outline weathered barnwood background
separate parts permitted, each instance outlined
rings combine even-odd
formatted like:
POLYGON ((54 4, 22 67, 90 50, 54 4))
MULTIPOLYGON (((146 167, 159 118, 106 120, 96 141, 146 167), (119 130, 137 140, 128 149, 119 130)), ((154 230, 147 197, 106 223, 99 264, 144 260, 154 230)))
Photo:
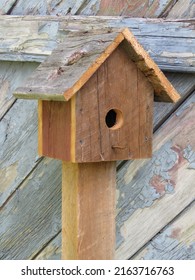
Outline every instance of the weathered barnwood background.
POLYGON ((94 36, 100 30, 106 29, 110 31, 114 28, 130 28, 136 37, 159 66, 163 70, 195 72, 195 57, 192 51, 195 47, 195 33, 194 31, 195 19, 183 20, 176 21, 169 19, 164 20, 160 19, 151 19, 116 17, 91 17, 82 16, 50 17, 33 16, 29 17, 21 16, 17 16, 11 20, 9 16, 0 16, 0 33, 3 40, 0 50, 0 60, 10 61, 19 61, 42 62, 51 52, 57 45, 65 40, 67 34, 78 33, 85 29, 85 33, 90 30, 91 34, 93 29, 94 36), (177 49, 173 48, 177 44, 177 49))
MULTIPOLYGON (((193 45, 194 31, 195 5, 194 0, 154 0, 118 1, 94 0, 90 1, 82 0, 73 1, 37 0, 33 1, 17 0, 1 0, 0 5, 0 15, 103 15, 158 18, 155 22, 160 23, 162 18, 168 19, 168 26, 164 32, 167 42, 171 42, 167 49, 168 56, 160 52, 160 46, 166 48, 164 41, 158 46, 152 43, 155 33, 153 21, 145 20, 149 25, 140 24, 146 35, 141 38, 142 32, 137 29, 139 39, 148 46, 148 50, 156 50, 156 61, 165 61, 160 65, 163 69, 176 71, 172 73, 166 72, 167 76, 183 97, 178 104, 162 104, 155 103, 153 157, 149 160, 138 160, 118 163, 117 180, 117 207, 116 216, 117 230, 116 259, 195 259, 195 253, 195 139, 194 135, 195 127, 195 76, 189 68, 194 66, 194 53, 184 53, 178 44, 173 44, 176 40, 171 41, 171 37, 176 36, 180 43, 182 38, 193 45), (184 18, 180 29, 171 33, 173 19, 184 18), (182 64, 176 62, 177 56, 183 58, 182 64)), ((31 60, 33 52, 31 41, 28 39, 20 45, 27 50, 27 55, 16 57, 14 50, 14 40, 5 44, 2 39, 3 30, 0 23, 0 149, 0 259, 59 259, 61 252, 61 163, 47 158, 39 158, 37 154, 37 101, 14 100, 12 93, 21 82, 25 78, 32 73, 44 58, 55 44, 55 40, 51 42, 40 56, 40 60, 31 60)), ((47 25, 43 33, 49 37, 53 35, 58 28, 54 23, 51 30, 47 25)), ((14 33, 7 31, 6 35, 12 37, 14 33)), ((138 22, 135 18, 134 25, 138 22)))

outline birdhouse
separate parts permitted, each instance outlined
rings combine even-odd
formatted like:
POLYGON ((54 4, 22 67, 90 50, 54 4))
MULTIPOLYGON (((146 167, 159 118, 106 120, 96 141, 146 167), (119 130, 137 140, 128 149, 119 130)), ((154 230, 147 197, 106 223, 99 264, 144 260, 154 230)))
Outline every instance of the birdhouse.
POLYGON ((153 105, 154 98, 159 101, 168 102, 177 101, 179 95, 172 86, 157 66, 139 44, 128 29, 116 31, 110 30, 99 33, 90 33, 72 34, 54 50, 50 57, 40 65, 24 86, 17 89, 15 96, 21 98, 39 99, 39 154, 69 162, 94 162, 124 160, 151 157, 152 151, 153 105))
POLYGON ((39 100, 38 110, 39 118, 39 154, 62 160, 62 259, 113 259, 115 246, 115 208, 116 160, 144 158, 152 157, 152 129, 153 101, 174 102, 179 99, 179 95, 157 66, 136 40, 128 29, 122 30, 105 30, 89 32, 71 33, 66 38, 36 70, 23 86, 16 90, 15 97, 39 100))

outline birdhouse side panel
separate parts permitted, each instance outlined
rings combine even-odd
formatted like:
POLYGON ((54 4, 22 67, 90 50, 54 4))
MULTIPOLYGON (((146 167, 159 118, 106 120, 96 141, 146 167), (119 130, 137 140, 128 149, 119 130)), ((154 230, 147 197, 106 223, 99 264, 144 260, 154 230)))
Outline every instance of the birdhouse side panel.
POLYGON ((71 102, 49 101, 39 101, 39 144, 38 142, 39 148, 39 153, 41 156, 45 156, 66 161, 71 161, 71 102))
POLYGON ((100 67, 97 71, 81 89, 76 95, 75 109, 76 114, 75 137, 75 162, 87 162, 108 161, 141 158, 146 158, 151 156, 152 138, 152 122, 153 100, 153 88, 146 78, 137 67, 129 58, 121 44, 100 67))

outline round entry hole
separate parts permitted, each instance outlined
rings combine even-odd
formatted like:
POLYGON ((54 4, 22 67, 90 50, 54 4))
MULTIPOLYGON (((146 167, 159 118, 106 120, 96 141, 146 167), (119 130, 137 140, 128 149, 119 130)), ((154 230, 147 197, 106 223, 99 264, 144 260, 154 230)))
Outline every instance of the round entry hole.
POLYGON ((106 116, 105 120, 107 127, 113 130, 119 129, 123 124, 123 119, 122 112, 120 110, 116 109, 113 109, 109 110, 106 116))

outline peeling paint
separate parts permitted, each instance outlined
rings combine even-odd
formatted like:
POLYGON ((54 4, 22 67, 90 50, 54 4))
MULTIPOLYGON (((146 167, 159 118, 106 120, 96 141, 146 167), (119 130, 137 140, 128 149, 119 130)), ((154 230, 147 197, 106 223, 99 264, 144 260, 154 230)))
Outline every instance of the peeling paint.
POLYGON ((181 229, 179 228, 172 229, 171 227, 167 227, 163 232, 159 234, 154 238, 153 238, 151 242, 147 248, 146 254, 142 257, 145 260, 168 260, 172 259, 172 260, 176 259, 185 260, 191 260, 195 259, 195 242, 191 242, 190 244, 186 244, 182 242, 179 242, 178 237, 180 233, 181 229))
POLYGON ((185 159, 189 162, 189 166, 186 168, 191 169, 195 169, 195 150, 194 152, 190 144, 183 150, 183 155, 185 159))
POLYGON ((181 231, 181 228, 178 227, 173 229, 171 234, 170 237, 175 239, 178 238, 179 235, 181 231))
POLYGON ((124 239, 120 231, 125 222, 138 208, 142 209, 146 207, 150 207, 154 202, 156 200, 167 194, 174 194, 175 188, 175 183, 177 179, 178 170, 181 165, 185 164, 185 160, 183 156, 183 152, 182 148, 176 145, 173 145, 172 141, 168 141, 157 151, 153 155, 152 159, 147 161, 143 161, 144 165, 138 170, 136 166, 136 162, 127 163, 123 168, 118 174, 118 178, 117 183, 119 192, 119 196, 117 206, 119 209, 117 216, 117 249, 120 245, 124 239), (129 182, 126 177, 126 173, 131 174, 131 179, 129 182))

